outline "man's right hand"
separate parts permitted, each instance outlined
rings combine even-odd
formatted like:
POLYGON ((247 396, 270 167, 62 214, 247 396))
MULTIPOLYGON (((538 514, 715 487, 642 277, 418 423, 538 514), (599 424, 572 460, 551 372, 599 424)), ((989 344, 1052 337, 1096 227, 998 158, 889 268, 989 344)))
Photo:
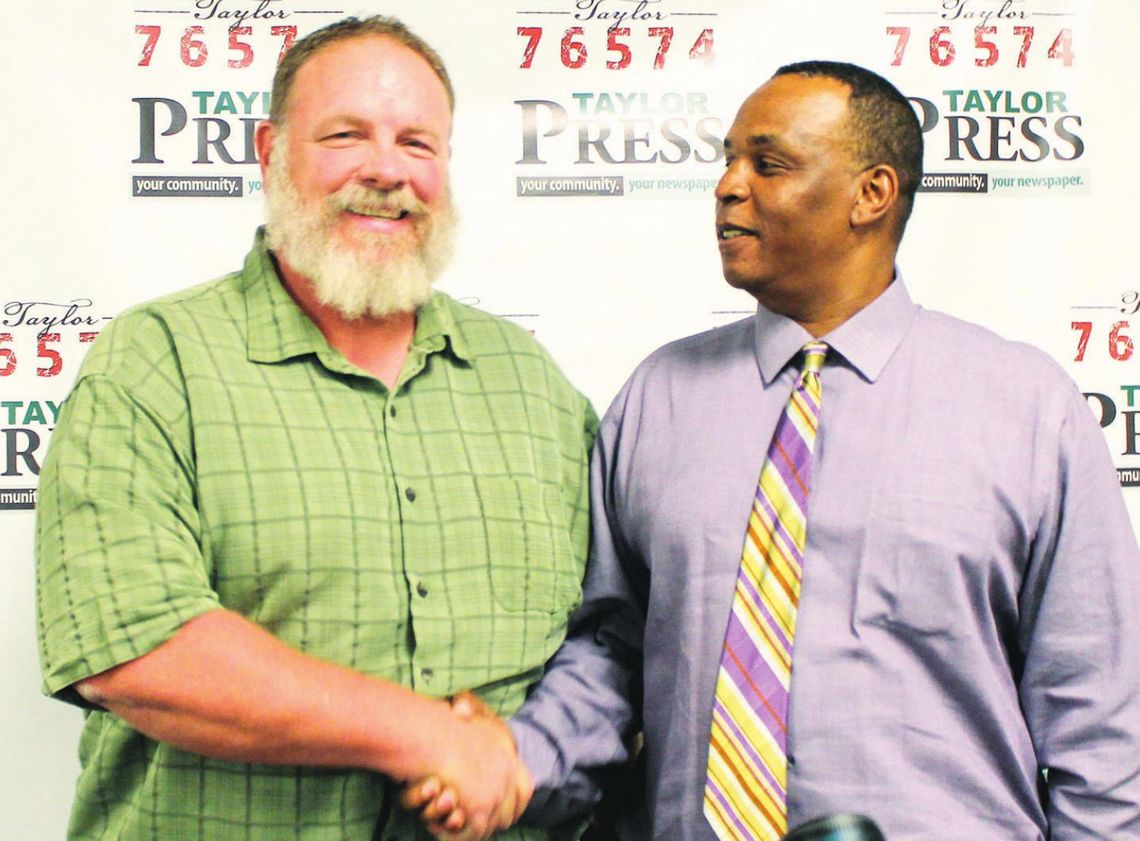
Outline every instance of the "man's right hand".
POLYGON ((460 693, 451 703, 457 726, 450 735, 453 754, 437 775, 408 785, 400 799, 405 809, 419 812, 430 832, 446 841, 477 841, 511 826, 521 816, 533 792, 533 783, 528 771, 517 757, 513 737, 505 722, 476 696, 470 693, 460 693))

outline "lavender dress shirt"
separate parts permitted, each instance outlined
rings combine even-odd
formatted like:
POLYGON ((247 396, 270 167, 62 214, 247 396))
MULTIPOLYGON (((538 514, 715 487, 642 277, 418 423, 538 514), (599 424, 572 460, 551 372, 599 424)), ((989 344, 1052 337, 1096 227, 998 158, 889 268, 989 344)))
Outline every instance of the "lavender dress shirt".
MULTIPOLYGON (((913 304, 899 279, 880 297, 825 338, 832 348, 822 374, 823 402, 808 516, 806 559, 794 650, 789 729, 789 817, 792 827, 827 812, 862 812, 878 822, 889 841, 1062 841, 1140 838, 1140 554, 1102 434, 1074 383, 1042 352, 913 304)), ((794 356, 810 337, 797 323, 760 308, 756 317, 669 344, 646 359, 619 393, 602 423, 593 462, 593 556, 571 635, 511 727, 538 785, 527 819, 554 823, 594 805, 605 768, 626 761, 629 737, 643 728, 645 746, 633 772, 641 791, 627 799, 618 827, 624 839, 712 840, 701 810, 714 687, 751 500, 768 443, 796 376, 794 356)))

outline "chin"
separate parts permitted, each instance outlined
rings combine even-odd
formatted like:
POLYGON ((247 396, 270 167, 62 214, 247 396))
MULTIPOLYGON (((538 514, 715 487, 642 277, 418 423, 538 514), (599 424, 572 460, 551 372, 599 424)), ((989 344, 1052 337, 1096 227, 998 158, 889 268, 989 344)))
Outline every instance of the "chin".
POLYGON ((740 273, 725 267, 723 274, 726 282, 732 287, 738 289, 751 292, 759 283, 758 279, 753 276, 740 273))

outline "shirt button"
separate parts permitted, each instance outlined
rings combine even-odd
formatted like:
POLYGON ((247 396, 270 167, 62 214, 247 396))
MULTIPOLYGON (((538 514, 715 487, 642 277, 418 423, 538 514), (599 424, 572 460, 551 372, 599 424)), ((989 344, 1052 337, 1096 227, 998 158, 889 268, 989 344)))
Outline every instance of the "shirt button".
POLYGON ((428 588, 423 582, 417 583, 416 591, 419 596, 426 598, 429 592, 428 588))
POLYGON ((416 494, 413 488, 409 487, 405 491, 405 495, 409 502, 414 502, 416 498, 416 494))
POLYGON ((421 671, 421 676, 425 682, 430 682, 434 674, 432 668, 422 668, 421 671))
POLYGON ((389 410, 389 412, 390 416, 394 418, 397 414, 397 410, 396 406, 392 405, 389 410))

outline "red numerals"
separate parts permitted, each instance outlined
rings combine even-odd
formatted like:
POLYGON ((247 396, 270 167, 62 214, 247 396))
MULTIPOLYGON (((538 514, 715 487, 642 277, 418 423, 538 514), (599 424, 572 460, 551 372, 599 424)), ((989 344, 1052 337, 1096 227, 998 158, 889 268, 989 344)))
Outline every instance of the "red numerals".
POLYGON ((253 61, 254 53, 251 45, 246 41, 242 41, 239 36, 252 36, 252 27, 246 26, 234 26, 229 29, 229 51, 237 52, 240 57, 228 59, 227 64, 230 68, 241 68, 248 67, 253 61))
MULTIPOLYGON (((230 54, 227 60, 227 67, 238 69, 251 66, 255 58, 254 29, 251 25, 235 25, 227 28, 226 45, 230 54)), ((188 67, 200 67, 208 62, 210 51, 205 28, 199 25, 192 25, 181 31, 179 45, 179 54, 182 64, 188 67)), ((135 25, 135 33, 145 37, 137 66, 150 67, 162 33, 161 25, 135 25)), ((293 25, 274 25, 269 28, 270 36, 282 39, 276 61, 282 59, 297 38, 297 27, 293 25)))
POLYGON ((946 38, 951 32, 950 27, 940 26, 935 29, 930 38, 929 49, 931 62, 937 66, 943 67, 952 64, 957 53, 954 45, 946 38))
MULTIPOLYGON (((44 332, 36 335, 36 357, 39 362, 35 369, 36 376, 48 378, 58 376, 64 368, 64 360, 59 345, 63 338, 60 332, 44 332)), ((10 345, 15 345, 14 336, 11 332, 0 333, 0 377, 7 377, 16 374, 19 364, 18 355, 15 348, 10 345)), ((93 342, 99 331, 83 331, 78 334, 78 341, 83 344, 93 342)))
POLYGON ((272 36, 282 38, 280 50, 277 58, 278 64, 283 59, 286 53, 291 47, 296 39, 297 35, 297 27, 293 25, 273 25, 270 30, 272 36))
POLYGON ((149 66, 153 56, 154 50, 161 32, 161 27, 154 25, 136 25, 135 30, 136 34, 141 34, 146 36, 141 55, 137 65, 141 66, 149 66))
POLYGON ((191 67, 197 67, 203 65, 206 61, 209 54, 206 45, 199 37, 206 31, 200 26, 190 26, 183 32, 181 40, 181 58, 184 65, 191 67))
MULTIPOLYGON (((1022 25, 1013 26, 1008 29, 994 25, 980 25, 972 29, 974 64, 979 67, 991 67, 1012 59, 1002 57, 1008 52, 1011 56, 1016 48, 1015 67, 1024 68, 1028 64, 1035 33, 1034 27, 1022 25)), ((956 34, 952 27, 943 25, 933 29, 929 39, 929 59, 932 64, 939 67, 947 67, 954 63, 958 55, 956 43, 960 43, 961 32, 956 34)), ((1046 52, 1046 59, 1060 60, 1064 67, 1072 66, 1074 55, 1072 47, 1072 34, 1070 29, 1062 29, 1046 52)), ((906 26, 887 26, 886 35, 895 38, 891 66, 900 66, 904 61, 911 35, 911 28, 906 26)))
POLYGON ((576 69, 584 66, 587 56, 587 50, 585 44, 578 40, 584 33, 583 27, 571 27, 566 32, 561 43, 561 57, 562 63, 566 68, 576 69))
MULTIPOLYGON (((614 27, 606 30, 605 50, 606 54, 605 67, 611 70, 623 70, 633 65, 643 47, 630 27, 614 27)), ((559 54, 562 65, 570 70, 585 67, 590 60, 591 42, 583 27, 569 27, 561 38, 559 54)), ((655 27, 648 27, 645 33, 649 38, 656 40, 656 49, 652 65, 653 69, 663 69, 674 38, 674 27, 655 27)), ((542 27, 520 27, 516 30, 518 35, 525 39, 520 68, 527 69, 532 67, 544 32, 542 27)), ((689 59, 711 63, 714 59, 714 30, 710 28, 701 31, 689 49, 689 59)))
POLYGON ((710 64, 714 60, 713 43, 713 30, 711 29, 704 29, 692 46, 689 55, 690 59, 703 59, 706 64, 710 64))
MULTIPOLYGON (((15 373, 17 362, 17 358, 14 349, 7 347, 0 346, 0 377, 9 376, 15 373)), ((0 345, 13 342, 13 334, 9 333, 0 333, 0 345)))
POLYGON ((891 62, 891 66, 900 66, 909 41, 911 31, 910 27, 899 27, 889 26, 886 28, 887 34, 897 38, 893 58, 891 62))
POLYGON ((1109 333, 1108 339, 1110 356, 1115 360, 1126 361, 1132 357, 1134 349, 1133 339, 1123 331, 1129 328, 1128 321, 1119 321, 1114 323, 1109 333))
POLYGON ((1023 69, 1027 63, 1028 55, 1034 36, 1034 27, 1030 26, 1015 26, 1013 29, 1014 34, 1020 36, 1022 41, 1017 61, 1016 66, 1023 69))
MULTIPOLYGON (((1130 326, 1129 321, 1118 321, 1113 324, 1108 333, 1107 340, 1107 347, 1109 358, 1118 361, 1128 361, 1134 354, 1134 341, 1129 334, 1130 326)), ((1093 331, 1093 323, 1086 321, 1073 321, 1071 325, 1079 334, 1075 361, 1084 361, 1090 337, 1093 331)))
POLYGON ((1087 349, 1088 343, 1092 330, 1092 323, 1073 321, 1070 327, 1080 333, 1077 346, 1077 350, 1074 361, 1083 361, 1087 349))
POLYGON ((43 333, 38 336, 37 353, 38 358, 48 360, 46 365, 37 367, 37 376, 44 377, 56 376, 62 369, 62 357, 56 349, 48 347, 49 343, 59 342, 61 337, 59 333, 43 333))
POLYGON ((1062 29, 1050 47, 1047 53, 1048 58, 1053 59, 1060 59, 1065 67, 1072 66, 1074 55, 1072 49, 1072 34, 1070 29, 1062 29))
POLYGON ((517 34, 529 39, 524 49, 523 60, 519 67, 525 69, 531 67, 534 59, 536 49, 541 38, 543 31, 541 27, 518 27, 517 34))
POLYGON ((658 46, 653 65, 654 69, 660 69, 664 68, 666 57, 671 45, 674 31, 672 27, 651 27, 648 31, 649 37, 654 37, 658 39, 658 46))
POLYGON ((618 58, 606 61, 606 67, 614 70, 626 68, 630 65, 632 58, 632 52, 627 44, 618 40, 618 38, 630 36, 630 28, 625 28, 612 28, 608 32, 607 52, 618 52, 618 58))
POLYGON ((986 55, 975 58, 975 65, 979 67, 987 67, 992 66, 997 62, 999 55, 999 50, 991 38, 997 31, 996 26, 978 26, 975 30, 975 47, 979 50, 985 51, 986 55))

